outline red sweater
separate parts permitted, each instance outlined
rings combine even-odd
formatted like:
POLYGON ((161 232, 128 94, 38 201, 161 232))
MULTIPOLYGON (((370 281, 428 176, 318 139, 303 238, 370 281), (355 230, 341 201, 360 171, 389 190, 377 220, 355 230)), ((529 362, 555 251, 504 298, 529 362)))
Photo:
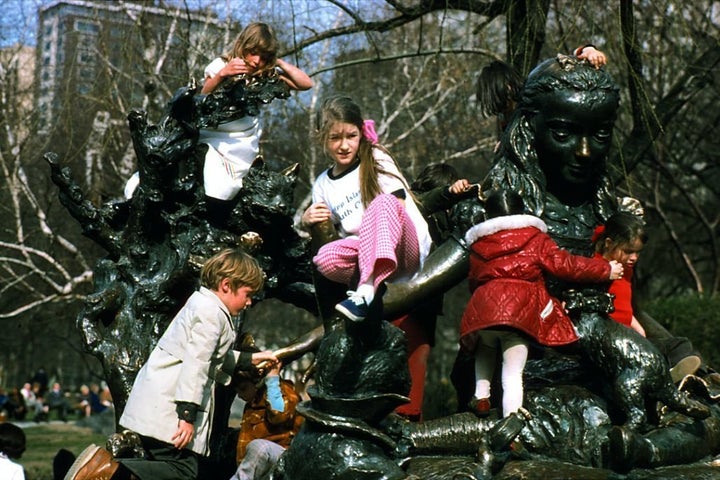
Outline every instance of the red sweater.
MULTIPOLYGON (((613 303, 615 310, 608 315, 617 322, 627 326, 631 325, 633 315, 632 298, 632 278, 634 269, 632 267, 624 266, 623 277, 610 283, 608 292, 615 296, 613 303)), ((603 258, 600 254, 596 252, 595 257, 603 258)))

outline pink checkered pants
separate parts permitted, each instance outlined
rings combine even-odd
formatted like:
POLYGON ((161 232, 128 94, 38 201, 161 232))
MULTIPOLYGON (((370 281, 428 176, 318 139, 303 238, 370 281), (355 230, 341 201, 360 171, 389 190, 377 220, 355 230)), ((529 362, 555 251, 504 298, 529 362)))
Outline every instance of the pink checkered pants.
POLYGON ((397 276, 414 274, 420 266, 419 244, 415 227, 402 203, 392 194, 381 194, 374 199, 364 212, 359 232, 358 238, 345 238, 328 243, 321 247, 313 260, 319 272, 330 280, 351 286, 354 280, 360 285, 372 277, 376 288, 384 280, 397 276))

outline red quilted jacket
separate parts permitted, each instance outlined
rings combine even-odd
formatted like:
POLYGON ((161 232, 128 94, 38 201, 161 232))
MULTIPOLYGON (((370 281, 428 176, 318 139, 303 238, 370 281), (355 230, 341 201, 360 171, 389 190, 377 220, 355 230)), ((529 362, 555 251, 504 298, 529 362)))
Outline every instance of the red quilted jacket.
POLYGON ((604 260, 573 255, 562 249, 546 234, 547 228, 543 221, 531 215, 509 215, 488 220, 473 227, 466 233, 465 239, 471 246, 469 281, 472 296, 461 320, 460 341, 463 348, 470 352, 475 350, 477 337, 471 333, 481 329, 503 326, 519 330, 529 335, 542 344, 550 346, 569 344, 577 340, 573 325, 557 299, 550 296, 545 285, 544 274, 548 273, 556 277, 569 281, 603 282, 609 280, 610 264, 604 260))

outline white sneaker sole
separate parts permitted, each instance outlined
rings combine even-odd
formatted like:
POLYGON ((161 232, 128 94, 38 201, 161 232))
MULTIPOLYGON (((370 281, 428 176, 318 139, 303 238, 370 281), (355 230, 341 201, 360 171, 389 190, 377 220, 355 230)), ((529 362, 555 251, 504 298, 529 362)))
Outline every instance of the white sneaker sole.
POLYGON ((347 318, 351 320, 356 322, 364 320, 365 317, 355 315, 349 310, 341 304, 337 304, 335 307, 335 310, 340 313, 347 318))

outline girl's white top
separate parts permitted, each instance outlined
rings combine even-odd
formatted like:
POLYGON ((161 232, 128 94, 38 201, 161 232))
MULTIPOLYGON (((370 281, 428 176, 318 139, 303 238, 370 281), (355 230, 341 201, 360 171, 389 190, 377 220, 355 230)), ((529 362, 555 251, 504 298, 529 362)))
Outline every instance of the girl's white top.
MULTIPOLYGON (((329 176, 330 169, 326 170, 318 176, 313 186, 313 203, 322 202, 326 204, 332 212, 332 221, 336 226, 341 237, 357 236, 365 209, 361 199, 359 170, 358 166, 334 179, 329 176)), ((421 264, 429 253, 432 241, 427 224, 410 194, 407 184, 392 158, 386 152, 374 147, 372 151, 375 160, 382 170, 389 172, 399 177, 384 174, 379 177, 378 181, 383 193, 390 193, 402 189, 406 191, 405 207, 409 216, 413 223, 417 232, 421 264)))
MULTIPOLYGON (((215 129, 200 129, 198 142, 207 144, 209 148, 205 158, 204 171, 204 186, 206 195, 223 200, 230 200, 236 195, 242 186, 242 180, 253 162, 259 154, 259 141, 262 131, 258 117, 253 116, 246 116, 239 119, 219 124, 215 129)), ((205 77, 214 77, 227 63, 221 58, 216 58, 205 69, 205 77)))

